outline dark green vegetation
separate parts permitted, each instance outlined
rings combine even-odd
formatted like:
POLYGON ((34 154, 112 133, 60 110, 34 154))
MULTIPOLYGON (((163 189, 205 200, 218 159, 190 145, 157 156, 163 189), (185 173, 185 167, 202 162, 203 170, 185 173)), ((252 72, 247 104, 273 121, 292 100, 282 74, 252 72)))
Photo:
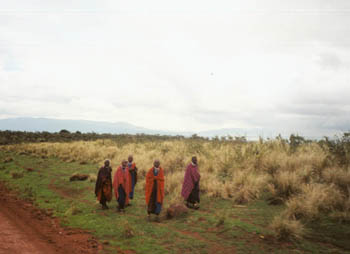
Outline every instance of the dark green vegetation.
MULTIPOLYGON (((134 135, 124 134, 101 134, 93 133, 70 132, 66 130, 62 130, 59 132, 54 133, 48 132, 34 132, 12 131, 0 131, 0 145, 16 144, 21 143, 27 143, 50 142, 60 142, 83 141, 94 141, 100 139, 107 139, 116 141, 120 144, 124 144, 131 143, 148 141, 153 140, 163 141, 165 140, 184 139, 184 136, 151 135, 141 134, 134 135)), ((198 139, 205 139, 199 137, 195 136, 197 140, 198 139)))
POLYGON ((116 213, 116 203, 114 198, 110 204, 110 210, 104 211, 96 202, 94 195, 94 182, 89 180, 81 182, 70 182, 69 177, 76 172, 90 174, 96 174, 99 165, 62 162, 55 158, 41 158, 0 151, 0 180, 5 182, 11 188, 19 193, 23 199, 31 200, 40 208, 51 210, 54 216, 59 217, 64 225, 71 227, 86 229, 96 236, 103 242, 108 241, 104 248, 104 253, 115 253, 115 249, 131 251, 126 253, 243 253, 350 253, 350 247, 348 239, 350 239, 350 224, 340 225, 327 219, 320 222, 313 222, 305 239, 293 242, 277 242, 268 227, 273 217, 282 211, 285 207, 268 205, 264 197, 245 206, 234 205, 232 201, 202 196, 201 209, 197 211, 191 211, 188 215, 172 220, 165 220, 163 215, 160 223, 148 222, 146 216, 146 208, 144 202, 143 179, 138 183, 136 191, 136 199, 132 201, 132 206, 127 208, 125 214, 116 213))

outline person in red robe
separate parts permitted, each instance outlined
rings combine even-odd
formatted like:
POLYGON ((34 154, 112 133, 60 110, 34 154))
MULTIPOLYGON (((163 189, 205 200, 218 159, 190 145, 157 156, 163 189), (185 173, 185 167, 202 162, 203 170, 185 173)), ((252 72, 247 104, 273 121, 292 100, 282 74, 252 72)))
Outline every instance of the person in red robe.
MULTIPOLYGON (((128 157, 128 164, 127 164, 130 175, 129 180, 130 180, 129 184, 130 188, 130 192, 129 197, 131 199, 133 199, 134 195, 134 192, 137 181, 137 168, 135 162, 133 162, 133 157, 134 156, 130 155, 128 157)), ((130 206, 130 203, 129 204, 130 206)))
POLYGON ((104 162, 104 166, 100 168, 98 174, 95 186, 95 194, 97 198, 102 206, 102 209, 108 209, 106 202, 110 202, 112 198, 112 180, 111 175, 112 169, 110 166, 110 162, 111 161, 107 160, 104 162))
POLYGON ((160 222, 159 221, 159 214, 160 214, 164 198, 164 170, 160 167, 160 163, 159 159, 154 161, 154 166, 150 169, 149 170, 146 176, 145 196, 147 207, 147 211, 149 220, 152 213, 157 215, 156 216, 156 221, 160 222))
POLYGON ((198 168, 197 160, 196 156, 192 156, 192 162, 188 165, 186 170, 181 194, 185 200, 186 202, 186 206, 190 208, 198 209, 199 207, 200 200, 199 193, 199 188, 200 174, 198 168))
POLYGON ((120 211, 124 212, 125 206, 127 206, 129 202, 129 195, 130 189, 129 182, 130 184, 129 176, 129 172, 127 166, 127 161, 123 159, 121 166, 120 165, 114 175, 113 182, 113 186, 115 194, 116 199, 118 203, 118 209, 119 213, 120 211))

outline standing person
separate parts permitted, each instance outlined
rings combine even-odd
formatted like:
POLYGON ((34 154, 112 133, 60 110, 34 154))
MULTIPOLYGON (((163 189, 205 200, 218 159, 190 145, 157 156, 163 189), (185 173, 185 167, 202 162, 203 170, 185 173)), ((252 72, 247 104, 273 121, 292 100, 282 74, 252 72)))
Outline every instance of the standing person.
POLYGON ((181 193, 183 197, 186 201, 186 206, 190 208, 198 209, 199 207, 200 200, 199 195, 199 186, 200 174, 198 168, 196 155, 192 157, 192 162, 188 165, 185 173, 184 180, 182 188, 182 193, 181 193))
POLYGON ((106 202, 110 202, 112 198, 112 180, 111 175, 112 169, 110 166, 110 161, 105 159, 104 166, 99 169, 98 175, 95 186, 95 194, 97 198, 102 206, 102 209, 108 209, 106 202))
POLYGON ((123 159, 122 164, 122 165, 118 167, 117 171, 115 172, 113 182, 113 186, 117 202, 118 202, 118 209, 119 213, 120 211, 124 212, 124 209, 127 204, 128 206, 129 200, 129 196, 130 188, 129 184, 130 182, 129 177, 129 173, 127 167, 127 161, 123 159))
POLYGON ((133 199, 135 186, 137 182, 137 169, 136 165, 133 161, 133 157, 134 156, 130 155, 128 157, 128 164, 127 164, 130 175, 129 180, 130 178, 130 184, 129 182, 130 189, 130 193, 129 198, 132 199, 133 199))
POLYGON ((156 214, 156 221, 160 222, 159 221, 159 217, 158 217, 161 211, 162 206, 164 197, 164 172, 162 168, 160 166, 160 161, 155 159, 154 163, 154 167, 150 168, 146 176, 145 196, 146 200, 148 216, 149 220, 151 213, 156 214))

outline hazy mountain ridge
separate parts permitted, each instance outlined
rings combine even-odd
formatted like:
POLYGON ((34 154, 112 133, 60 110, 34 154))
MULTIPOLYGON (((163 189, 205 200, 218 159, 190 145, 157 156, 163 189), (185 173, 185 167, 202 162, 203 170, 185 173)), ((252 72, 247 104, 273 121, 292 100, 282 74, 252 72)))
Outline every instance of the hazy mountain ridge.
POLYGON ((23 131, 35 132, 39 131, 58 132, 63 129, 73 132, 79 131, 85 133, 91 132, 100 133, 123 134, 142 134, 140 133, 148 134, 171 135, 175 135, 190 136, 195 134, 206 137, 221 136, 225 136, 229 135, 234 136, 238 136, 257 137, 261 130, 255 129, 249 129, 233 128, 221 129, 198 132, 181 132, 157 130, 148 129, 130 124, 126 122, 105 122, 82 120, 67 120, 44 118, 8 118, 6 119, 0 119, 0 130, 23 131))
POLYGON ((86 133, 90 132, 101 133, 106 133, 119 134, 126 133, 130 134, 145 133, 153 134, 154 131, 144 128, 132 125, 125 122, 118 122, 114 123, 110 122, 105 122, 82 120, 65 120, 45 118, 10 118, 6 119, 0 119, 0 130, 27 131, 33 131, 31 132, 39 131, 58 132, 63 129, 73 132, 79 131, 86 133))

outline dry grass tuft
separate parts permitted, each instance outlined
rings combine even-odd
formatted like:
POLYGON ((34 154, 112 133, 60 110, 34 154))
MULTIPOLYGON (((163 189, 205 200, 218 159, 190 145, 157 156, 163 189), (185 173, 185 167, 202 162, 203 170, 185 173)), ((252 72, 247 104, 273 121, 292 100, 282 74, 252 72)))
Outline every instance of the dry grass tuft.
POLYGON ((271 228, 275 233, 276 238, 279 240, 295 240, 300 239, 304 236, 305 232, 305 228, 301 222, 297 220, 284 218, 283 216, 277 216, 279 217, 275 217, 270 226, 271 228))
POLYGON ((270 177, 267 175, 262 174, 258 174, 255 172, 241 171, 234 174, 232 182, 228 183, 231 187, 232 185, 232 189, 228 188, 225 189, 228 195, 228 197, 232 196, 235 203, 241 204, 248 203, 248 202, 259 198, 262 192, 266 189, 268 181, 270 177), (228 190, 230 190, 233 192, 228 193, 228 190))
POLYGON ((323 179, 328 183, 337 185, 346 195, 348 192, 349 187, 350 189, 350 170, 349 168, 345 169, 339 168, 327 168, 327 169, 323 171, 323 179))
POLYGON ((334 185, 316 184, 309 184, 303 186, 302 190, 302 194, 294 197, 287 201, 287 208, 284 212, 284 215, 288 218, 296 219, 313 220, 318 219, 323 212, 331 212, 342 208, 344 199, 344 197, 340 191, 334 185))
POLYGON ((272 180, 272 184, 274 185, 275 191, 274 193, 277 198, 288 199, 290 196, 295 195, 301 192, 301 178, 297 173, 296 171, 281 171, 277 173, 276 173, 272 180))

